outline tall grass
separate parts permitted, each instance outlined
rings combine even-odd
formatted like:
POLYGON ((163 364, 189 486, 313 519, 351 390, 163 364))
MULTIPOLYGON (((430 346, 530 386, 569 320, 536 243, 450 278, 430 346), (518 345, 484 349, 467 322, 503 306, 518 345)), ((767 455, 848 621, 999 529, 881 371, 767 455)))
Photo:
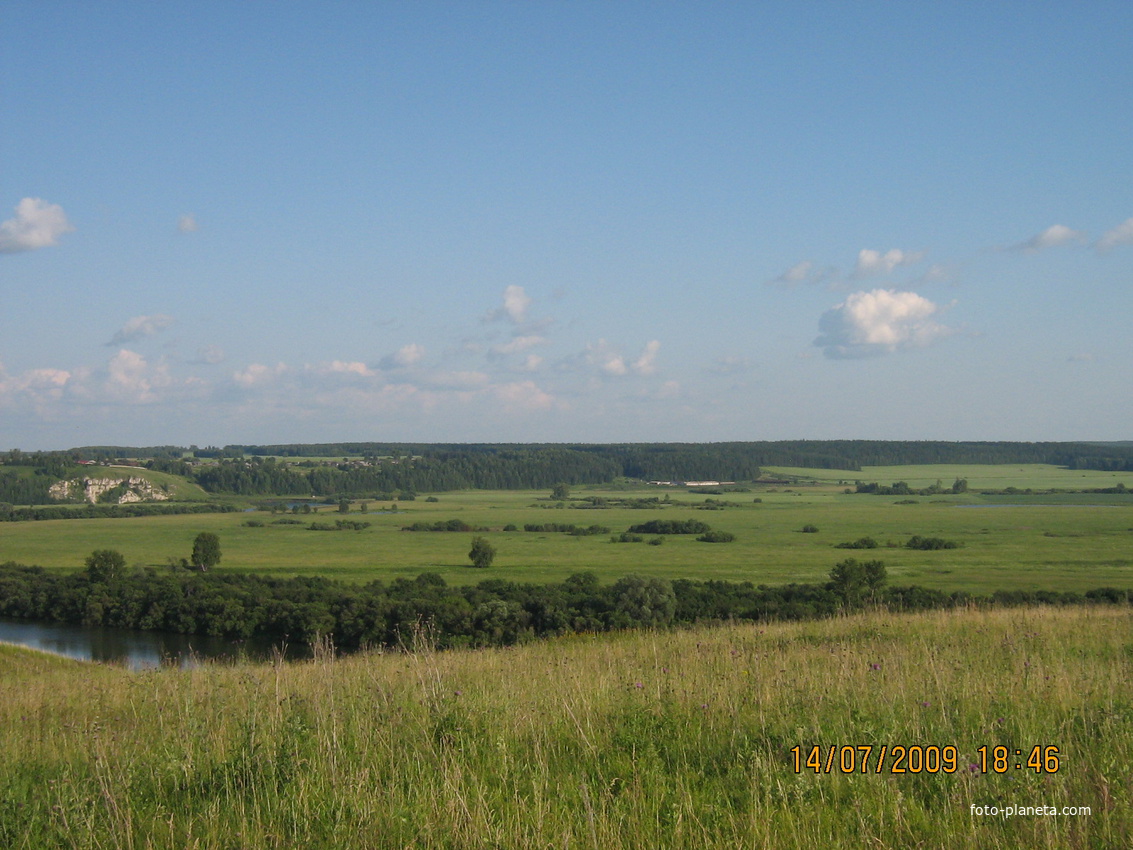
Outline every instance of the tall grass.
POLYGON ((869 614, 819 622, 565 639, 505 650, 436 653, 424 634, 410 652, 337 657, 325 645, 311 662, 168 669, 137 673, 0 647, 0 846, 103 848, 339 847, 344 848, 635 848, 838 847, 1043 848, 1126 847, 1133 843, 1131 802, 1133 620, 1127 608, 943 612, 904 617, 869 614), (961 768, 954 774, 795 773, 791 747, 813 745, 956 745, 961 768), (1060 769, 1051 775, 1012 769, 1004 775, 971 771, 980 745, 1028 749, 1037 744, 1059 747, 1060 769), (1090 816, 973 817, 970 805, 1090 806, 1090 816))

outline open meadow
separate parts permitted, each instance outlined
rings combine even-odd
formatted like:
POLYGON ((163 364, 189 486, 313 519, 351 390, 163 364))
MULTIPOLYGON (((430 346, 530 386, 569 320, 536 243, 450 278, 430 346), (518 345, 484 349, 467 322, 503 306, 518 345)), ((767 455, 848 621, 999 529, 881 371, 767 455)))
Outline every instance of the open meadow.
POLYGON ((997 590, 1084 590, 1105 586, 1133 588, 1133 493, 1046 493, 1026 495, 1025 490, 1133 488, 1133 474, 1071 471, 1051 466, 894 466, 853 473, 825 470, 771 469, 769 474, 798 479, 791 484, 755 485, 742 492, 696 493, 676 487, 577 487, 566 502, 553 501, 547 491, 461 491, 397 502, 351 503, 349 515, 325 505, 314 514, 251 512, 7 523, 0 524, 0 560, 77 570, 93 549, 120 550, 130 566, 160 568, 189 554, 194 537, 203 530, 219 535, 223 556, 219 569, 287 575, 317 575, 360 583, 435 572, 452 584, 469 584, 490 578, 541 583, 562 581, 574 573, 593 570, 604 582, 632 573, 663 578, 719 579, 769 584, 824 581, 833 565, 848 555, 883 559, 892 585, 915 584, 946 591, 993 592, 997 590), (609 542, 632 525, 656 519, 695 519, 736 536, 733 543, 698 542, 693 535, 666 535, 662 544, 609 542), (906 481, 919 489, 940 480, 947 489, 957 477, 968 480, 968 493, 902 497, 846 493, 856 481, 906 481), (489 571, 471 569, 468 553, 473 534, 485 535, 498 553, 489 571), (525 525, 549 523, 607 527, 610 532, 584 536, 523 530, 525 525), (406 525, 458 520, 482 532, 408 532, 406 525), (913 551, 903 546, 913 536, 944 538, 960 547, 941 551, 913 551), (312 521, 333 525, 338 518, 370 524, 361 531, 310 531, 312 521), (875 539, 880 547, 861 554, 834 547, 866 537, 875 539), (978 489, 1024 491, 983 496, 978 489))
POLYGON ((870 612, 816 622, 735 626, 559 639, 503 650, 362 654, 334 659, 325 651, 312 662, 218 665, 137 673, 0 646, 0 845, 9 848, 594 848, 973 848, 1118 848, 1133 844, 1133 735, 1131 615, 1127 607, 969 610, 895 616, 870 612))

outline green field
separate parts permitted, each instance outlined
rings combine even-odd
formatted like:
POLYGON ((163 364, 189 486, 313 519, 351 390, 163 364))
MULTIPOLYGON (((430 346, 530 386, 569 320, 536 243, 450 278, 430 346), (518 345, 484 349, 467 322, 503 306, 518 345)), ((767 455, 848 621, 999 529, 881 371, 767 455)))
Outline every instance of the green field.
POLYGON ((970 850, 1117 848, 1133 844, 1131 649, 1129 608, 1076 606, 1068 609, 962 610, 907 616, 864 614, 806 623, 734 626, 550 640, 507 650, 362 654, 333 660, 326 651, 309 663, 246 664, 136 673, 0 646, 0 846, 11 848, 452 848, 619 850, 623 848, 966 848, 970 850), (973 807, 1052 807, 1058 815, 973 815, 973 807), (838 749, 830 771, 804 766, 814 746, 838 749), (893 764, 896 746, 911 750, 903 766, 893 764), (994 747, 1009 753, 996 773, 994 747), (798 773, 791 750, 802 747, 798 773))
POLYGON ((635 489, 576 488, 563 508, 544 492, 464 491, 395 504, 370 502, 365 516, 355 502, 348 518, 372 523, 364 532, 318 532, 306 530, 310 521, 331 522, 343 516, 324 506, 317 515, 300 515, 301 525, 275 525, 267 512, 10 523, 0 524, 0 560, 74 570, 94 548, 119 549, 133 566, 165 566, 171 558, 187 557, 196 534, 206 530, 220 535, 223 557, 220 568, 282 575, 320 575, 359 582, 437 572, 456 585, 491 578, 535 582, 559 581, 578 571, 592 570, 607 581, 632 573, 669 578, 710 578, 771 584, 823 581, 837 560, 863 555, 885 561, 891 584, 916 584, 943 590, 1084 590, 1102 586, 1133 587, 1133 494, 980 495, 979 488, 1092 489, 1133 485, 1133 473, 1074 472, 1052 466, 935 466, 867 468, 853 478, 886 483, 903 480, 916 488, 966 477, 971 491, 965 494, 902 498, 844 493, 847 473, 825 470, 772 469, 767 472, 821 483, 752 487, 751 491, 708 495, 677 488, 644 487, 635 489), (698 519, 737 536, 732 544, 705 544, 687 536, 668 536, 662 545, 609 543, 609 535, 587 536, 502 530, 506 525, 550 522, 607 526, 616 534, 638 523, 657 518, 698 519), (470 533, 402 532, 403 525, 451 519, 484 528, 498 555, 489 571, 469 568, 470 533), (647 508, 582 509, 590 496, 615 499, 669 497, 670 503, 647 508), (902 548, 912 535, 946 538, 962 545, 958 549, 924 552, 902 548), (863 553, 834 549, 834 545, 866 536, 875 538, 883 547, 863 553), (727 503, 722 509, 706 510, 706 499, 727 503), (246 527, 249 519, 265 522, 264 528, 246 527), (817 526, 818 533, 801 533, 805 525, 817 526))

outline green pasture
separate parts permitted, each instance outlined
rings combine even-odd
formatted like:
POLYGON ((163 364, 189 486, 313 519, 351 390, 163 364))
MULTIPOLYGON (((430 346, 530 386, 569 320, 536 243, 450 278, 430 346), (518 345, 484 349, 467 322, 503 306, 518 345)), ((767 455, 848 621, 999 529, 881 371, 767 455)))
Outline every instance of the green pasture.
MULTIPOLYGON (((632 573, 668 578, 718 579, 769 584, 824 581, 833 565, 846 557, 884 560, 892 583, 977 592, 1016 589, 1084 590, 1102 586, 1133 587, 1133 495, 1032 497, 986 496, 974 493, 908 499, 844 493, 840 487, 779 486, 721 495, 692 494, 682 489, 647 487, 634 491, 575 487, 570 502, 554 503, 545 491, 471 491, 437 494, 438 501, 370 502, 365 515, 356 501, 347 516, 324 506, 316 514, 285 516, 302 524, 280 526, 268 512, 9 523, 0 524, 0 559, 74 570, 94 548, 118 549, 132 566, 164 568, 170 560, 189 556, 194 536, 203 530, 219 534, 223 556, 220 568, 289 576, 318 575, 359 582, 437 572, 452 584, 474 583, 487 578, 537 582, 559 581, 588 569, 608 581, 632 573), (708 545, 690 536, 666 536, 662 545, 609 542, 610 534, 577 538, 563 533, 524 533, 524 524, 563 523, 607 526, 614 535, 652 519, 696 519, 737 536, 734 543, 708 545), (650 508, 583 509, 587 495, 614 499, 668 497, 669 503, 650 508), (468 553, 473 535, 484 534, 498 553, 488 571, 471 568, 468 553), (403 525, 456 518, 485 532, 402 532, 403 525), (913 535, 955 540, 960 549, 915 552, 902 546, 913 535), (372 523, 363 531, 310 531, 311 521, 331 523, 341 518, 372 523), (881 549, 846 551, 834 546, 868 536, 880 542, 881 549), (728 503, 721 509, 707 510, 707 499, 728 503), (248 519, 265 523, 263 527, 246 527, 248 519), (807 524, 818 528, 817 533, 802 533, 807 524), (501 530, 512 523, 519 531, 501 530)), ((1049 467, 1014 467, 1014 479, 1000 466, 981 480, 977 467, 890 467, 891 478, 915 485, 966 476, 974 489, 997 476, 1003 486, 1070 486, 1081 474, 1049 467)), ((1088 473, 1078 486, 1107 487, 1122 481, 1133 487, 1133 474, 1088 473)))
POLYGON ((1096 489, 1113 487, 1120 483, 1133 488, 1133 473, 1086 470, 1071 470, 1058 466, 1043 464, 938 464, 910 466, 867 466, 858 471, 788 467, 764 467, 763 471, 766 476, 799 479, 804 482, 853 488, 855 482, 890 484, 901 480, 917 489, 928 487, 939 481, 947 488, 957 479, 966 479, 970 490, 990 489, 1000 490, 1012 487, 1020 489, 1096 489))

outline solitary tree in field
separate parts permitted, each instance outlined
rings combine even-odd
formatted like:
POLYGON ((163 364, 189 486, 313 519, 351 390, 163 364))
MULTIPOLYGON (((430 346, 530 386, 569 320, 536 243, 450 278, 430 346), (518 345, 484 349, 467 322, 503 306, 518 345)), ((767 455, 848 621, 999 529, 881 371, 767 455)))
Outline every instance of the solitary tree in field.
POLYGON ((560 482, 554 485, 551 495, 551 498, 555 500, 562 501, 569 499, 570 493, 568 485, 560 482))
POLYGON ((486 568, 490 566, 496 554, 495 550, 485 538, 481 537, 477 537, 473 539, 469 557, 474 567, 481 568, 486 568))
POLYGON ((221 556, 219 540, 218 535, 208 532, 201 532, 194 540, 191 560, 194 566, 203 571, 220 563, 221 556))

